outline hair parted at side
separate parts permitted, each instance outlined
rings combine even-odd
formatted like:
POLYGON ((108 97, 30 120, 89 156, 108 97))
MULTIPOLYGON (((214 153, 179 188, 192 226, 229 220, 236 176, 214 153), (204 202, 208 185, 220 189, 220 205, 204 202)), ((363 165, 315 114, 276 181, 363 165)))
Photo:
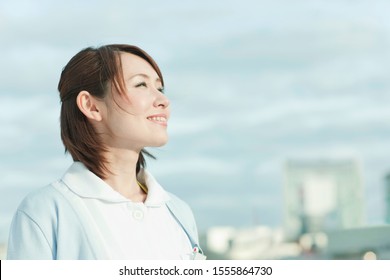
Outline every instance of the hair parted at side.
MULTIPOLYGON (((106 178, 106 174, 110 172, 107 167, 107 159, 103 156, 107 150, 100 137, 86 117, 79 109, 76 102, 76 99, 79 93, 84 90, 97 98, 104 98, 108 92, 108 89, 113 85, 119 94, 124 94, 125 90, 120 59, 120 52, 126 52, 139 56, 149 63, 154 69, 160 78, 163 86, 164 84, 162 74, 157 64, 150 55, 138 47, 132 45, 120 44, 104 45, 98 48, 88 47, 75 54, 63 69, 58 86, 58 90, 60 94, 61 104, 60 124, 61 128, 61 138, 65 147, 65 151, 70 153, 74 161, 80 161, 92 172, 102 179, 106 178)), ((139 156, 136 167, 136 172, 146 165, 145 155, 155 158, 143 148, 139 156)))

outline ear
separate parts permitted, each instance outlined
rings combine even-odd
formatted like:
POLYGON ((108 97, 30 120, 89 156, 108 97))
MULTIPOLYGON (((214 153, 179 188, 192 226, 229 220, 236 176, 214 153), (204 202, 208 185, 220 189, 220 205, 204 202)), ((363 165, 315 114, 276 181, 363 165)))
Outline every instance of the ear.
POLYGON ((101 121, 102 119, 101 111, 99 111, 99 106, 98 102, 95 97, 91 95, 88 91, 80 91, 76 99, 77 105, 81 112, 89 119, 97 121, 101 121))

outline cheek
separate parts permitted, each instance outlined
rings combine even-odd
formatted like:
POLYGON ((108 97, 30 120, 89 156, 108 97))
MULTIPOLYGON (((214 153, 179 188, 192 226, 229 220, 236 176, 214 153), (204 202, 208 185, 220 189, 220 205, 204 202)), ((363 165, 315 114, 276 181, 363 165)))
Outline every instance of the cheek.
POLYGON ((130 101, 131 102, 128 107, 128 111, 133 114, 136 115, 143 115, 147 112, 148 112, 152 105, 152 102, 149 100, 145 98, 135 98, 130 101))

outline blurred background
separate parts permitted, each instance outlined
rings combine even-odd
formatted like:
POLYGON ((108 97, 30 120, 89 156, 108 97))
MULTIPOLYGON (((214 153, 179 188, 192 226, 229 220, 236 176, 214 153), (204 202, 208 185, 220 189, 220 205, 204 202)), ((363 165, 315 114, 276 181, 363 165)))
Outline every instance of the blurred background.
POLYGON ((189 203, 196 217, 203 247, 210 259, 390 259, 390 156, 390 2, 385 0, 298 0, 182 1, 176 0, 154 1, 113 0, 103 1, 1 0, 0 9, 0 258, 4 258, 10 223, 17 206, 26 194, 59 178, 72 162, 70 156, 64 154, 59 132, 59 102, 57 85, 61 69, 75 53, 85 47, 114 43, 126 43, 140 46, 154 57, 164 73, 167 95, 171 101, 172 116, 169 124, 170 142, 164 147, 149 150, 159 159, 148 161, 148 167, 164 187, 189 203))

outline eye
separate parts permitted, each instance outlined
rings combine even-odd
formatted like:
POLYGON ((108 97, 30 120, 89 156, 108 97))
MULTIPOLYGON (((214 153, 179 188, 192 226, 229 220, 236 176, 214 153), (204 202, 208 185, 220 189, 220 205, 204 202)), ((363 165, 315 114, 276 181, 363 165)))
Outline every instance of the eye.
POLYGON ((165 93, 165 89, 162 87, 157 89, 159 90, 158 91, 162 92, 160 93, 165 93))
POLYGON ((147 87, 146 83, 145 82, 141 82, 135 85, 137 86, 134 86, 138 88, 139 87, 147 87))

